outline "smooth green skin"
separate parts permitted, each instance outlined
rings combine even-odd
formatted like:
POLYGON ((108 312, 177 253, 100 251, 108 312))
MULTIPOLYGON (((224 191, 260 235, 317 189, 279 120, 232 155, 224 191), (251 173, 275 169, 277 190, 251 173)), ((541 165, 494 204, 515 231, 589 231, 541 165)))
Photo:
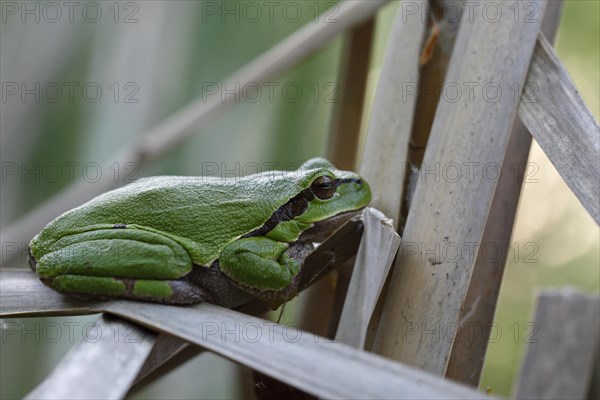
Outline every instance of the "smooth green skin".
POLYGON ((341 212, 356 210, 368 205, 371 197, 369 186, 364 180, 362 186, 355 182, 341 184, 332 198, 327 200, 313 199, 303 214, 290 221, 282 222, 264 236, 240 238, 265 224, 277 209, 305 189, 319 176, 346 179, 361 179, 356 173, 338 170, 326 159, 316 158, 308 161, 295 171, 272 171, 239 178, 177 177, 167 176, 141 179, 129 185, 106 193, 60 216, 46 226, 30 243, 30 251, 35 260, 37 274, 54 289, 69 293, 86 293, 115 296, 125 293, 126 285, 122 279, 133 280, 133 297, 162 299, 173 295, 173 289, 168 283, 188 275, 194 265, 207 266, 219 258, 220 269, 230 278, 241 285, 252 289, 278 291, 285 289, 302 268, 299 262, 287 256, 285 251, 306 229, 341 212), (126 224, 126 228, 117 228, 114 224, 126 224))

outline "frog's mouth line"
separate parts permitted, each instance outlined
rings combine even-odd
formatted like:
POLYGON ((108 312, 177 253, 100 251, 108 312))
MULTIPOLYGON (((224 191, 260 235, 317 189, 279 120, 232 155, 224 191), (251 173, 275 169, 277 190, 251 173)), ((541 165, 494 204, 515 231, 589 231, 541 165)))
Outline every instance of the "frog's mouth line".
POLYGON ((297 241, 309 241, 317 245, 325 241, 331 236, 342 226, 353 217, 360 215, 365 207, 362 208, 339 213, 325 220, 314 223, 313 227, 303 232, 297 241))

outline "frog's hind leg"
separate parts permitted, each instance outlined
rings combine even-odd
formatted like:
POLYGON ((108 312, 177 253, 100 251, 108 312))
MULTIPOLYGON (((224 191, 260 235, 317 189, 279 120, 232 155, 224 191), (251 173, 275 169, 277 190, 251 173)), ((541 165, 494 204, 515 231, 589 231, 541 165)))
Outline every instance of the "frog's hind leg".
POLYGON ((95 227, 65 236, 45 247, 44 255, 33 262, 36 271, 41 278, 60 276, 64 274, 104 277, 115 277, 137 279, 176 280, 188 274, 192 269, 192 262, 187 252, 178 242, 159 232, 133 227, 125 229, 103 229, 101 225, 99 229, 95 227))
POLYGON ((190 304, 202 302, 208 298, 208 294, 204 290, 185 279, 168 280, 135 279, 89 276, 64 274, 51 279, 50 285, 60 292, 69 293, 83 298, 92 297, 114 297, 171 304, 190 304))
POLYGON ((199 302, 206 298, 200 288, 187 280, 187 276, 192 269, 192 262, 188 253, 179 243, 160 232, 131 225, 102 225, 89 227, 68 235, 46 246, 44 255, 38 259, 31 255, 31 262, 41 280, 49 286, 63 293, 72 293, 81 297, 117 297, 179 304, 199 302))

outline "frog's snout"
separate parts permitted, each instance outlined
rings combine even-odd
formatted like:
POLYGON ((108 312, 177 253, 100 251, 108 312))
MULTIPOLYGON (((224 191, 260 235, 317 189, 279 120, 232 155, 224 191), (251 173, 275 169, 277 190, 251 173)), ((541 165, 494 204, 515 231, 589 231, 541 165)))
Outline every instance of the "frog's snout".
POLYGON ((358 189, 360 193, 362 193, 363 200, 361 204, 363 207, 369 204, 372 198, 371 189, 368 183, 361 177, 360 177, 355 181, 358 186, 358 189))

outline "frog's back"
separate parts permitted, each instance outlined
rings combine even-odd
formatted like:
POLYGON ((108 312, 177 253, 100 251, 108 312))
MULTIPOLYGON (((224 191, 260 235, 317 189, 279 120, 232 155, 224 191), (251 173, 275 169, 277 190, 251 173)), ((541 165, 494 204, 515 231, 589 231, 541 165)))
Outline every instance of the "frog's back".
POLYGON ((262 226, 280 206, 292 198, 299 184, 298 180, 282 174, 277 176, 254 175, 243 178, 229 179, 198 177, 185 177, 167 176, 146 178, 104 194, 60 216, 45 227, 32 241, 32 251, 42 254, 57 238, 80 232, 87 227, 110 224, 120 227, 130 225, 162 232, 178 242, 187 250, 194 263, 205 266, 217 257, 225 246, 243 235, 262 226))

